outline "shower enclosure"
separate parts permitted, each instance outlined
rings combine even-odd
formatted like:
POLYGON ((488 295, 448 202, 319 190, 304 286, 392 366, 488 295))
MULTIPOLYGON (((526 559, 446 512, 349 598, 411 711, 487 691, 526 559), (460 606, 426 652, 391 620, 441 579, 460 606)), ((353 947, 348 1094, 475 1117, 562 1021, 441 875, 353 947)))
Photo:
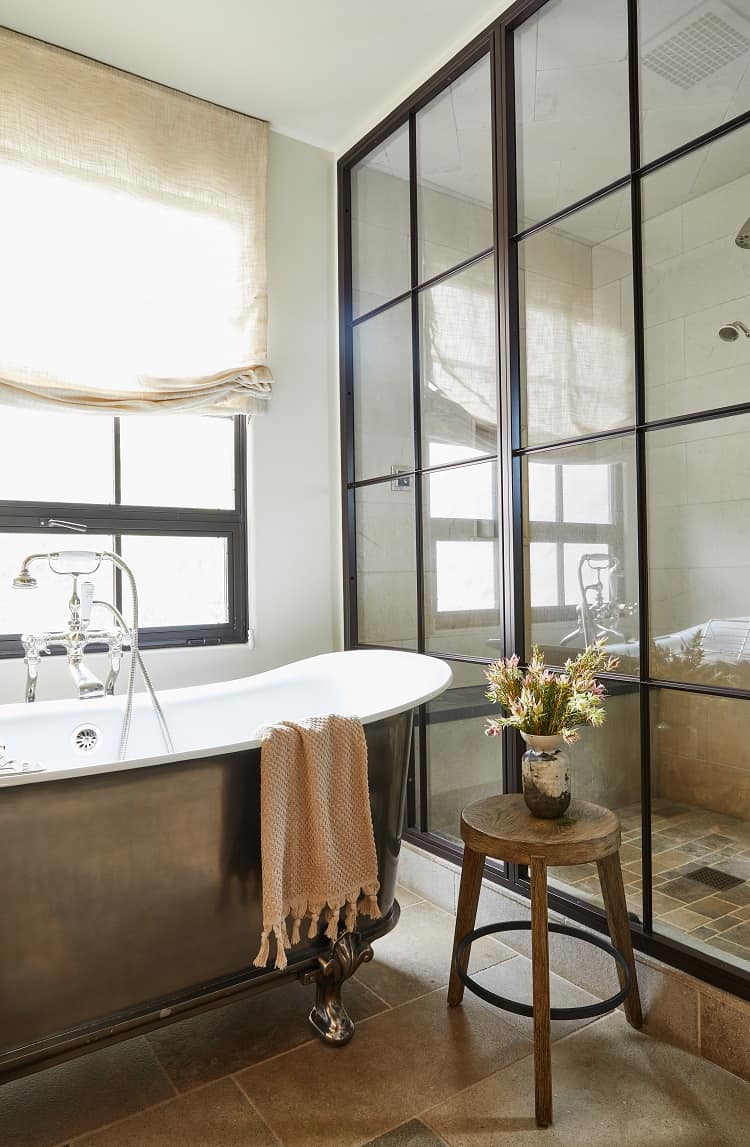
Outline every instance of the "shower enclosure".
MULTIPOLYGON (((599 0, 593 21, 590 0, 520 0, 349 152, 339 163, 343 468, 345 492, 345 585, 349 644, 420 649, 451 661, 455 687, 418 714, 409 795, 410 832, 424 847, 457 858, 459 809, 473 798, 519 787, 519 746, 514 735, 484 739, 484 664, 500 655, 540 645, 556 667, 593 637, 602 637, 621 662, 608 681, 608 724, 585 733, 572 753, 575 794, 619 809, 624 830, 623 863, 636 945, 745 997, 750 995, 750 341, 750 251, 742 240, 750 208, 750 0, 688 4, 675 0, 599 0)), ((566 914, 597 926, 603 919, 595 875, 584 868, 557 873, 551 898, 566 914)), ((511 865, 496 869, 497 880, 527 888, 524 870, 511 865)))

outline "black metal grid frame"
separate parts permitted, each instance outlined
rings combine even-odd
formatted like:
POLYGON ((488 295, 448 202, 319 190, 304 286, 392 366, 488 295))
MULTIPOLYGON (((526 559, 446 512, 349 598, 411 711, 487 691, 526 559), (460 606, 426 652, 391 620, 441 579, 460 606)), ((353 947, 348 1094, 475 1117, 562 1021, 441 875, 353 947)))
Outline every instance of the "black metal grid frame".
MULTIPOLYGON (((41 501, 0 501, 0 534, 21 533, 38 534, 40 551, 46 549, 45 534, 63 532, 46 524, 52 519, 71 521, 86 526, 86 533, 70 532, 70 548, 86 548, 98 534, 114 535, 115 551, 120 552, 120 535, 189 537, 196 536, 223 538, 227 545, 227 594, 228 620, 225 624, 145 627, 140 632, 141 648, 174 648, 247 642, 249 625, 247 532, 247 434, 245 417, 235 416, 233 439, 235 502, 233 509, 220 510, 124 505, 121 501, 120 419, 113 419, 114 475, 114 504, 96 504, 41 501)), ((0 639, 0 660, 24 656, 20 634, 1 634, 0 639)), ((117 570, 115 578, 115 605, 123 609, 122 577, 117 570)), ((61 655, 63 651, 55 649, 51 655, 61 655)))
MULTIPOLYGON (((750 402, 651 420, 646 420, 644 347, 641 182, 649 174, 750 123, 749 110, 644 164, 640 152, 638 0, 626 0, 628 24, 628 81, 630 108, 630 172, 521 232, 517 229, 513 33, 520 24, 546 5, 547 0, 517 0, 504 13, 345 154, 338 162, 338 225, 343 517, 343 559, 346 647, 358 647, 357 612, 355 489, 388 479, 354 480, 353 327, 411 298, 414 396, 415 498, 418 630, 418 648, 431 655, 483 665, 492 659, 440 653, 424 649, 424 573, 420 481, 421 473, 420 383, 418 293, 494 252, 497 296, 498 406, 498 452, 472 462, 497 458, 502 600, 501 632, 506 653, 526 649, 522 552, 522 461, 525 456, 621 437, 635 438, 640 650, 648 650, 648 530, 646 516, 646 434, 661 429, 750 413, 750 402), (630 189, 633 268, 635 378, 635 422, 612 430, 526 447, 521 442, 521 387, 518 339, 518 242, 625 187, 630 189), (493 93, 494 245, 424 283, 418 283, 416 114, 486 54, 490 57, 493 93), (408 123, 410 147, 412 281, 409 290, 365 314, 352 318, 351 170, 376 147, 408 123)), ((636 948, 743 998, 750 998, 750 975, 717 954, 708 955, 675 938, 654 932, 652 907, 650 698, 655 689, 750 699, 750 690, 652 678, 644 664, 639 676, 615 672, 604 676, 611 693, 638 692, 640 704, 641 803, 642 813, 643 922, 631 924, 636 948)), ((427 705, 418 712, 409 794, 407 838, 440 856, 459 862, 463 851, 459 842, 429 831, 427 727, 431 720, 427 705)), ((550 907, 598 931, 607 931, 603 911, 560 890, 550 890, 550 907)), ((520 791, 520 746, 511 729, 503 735, 503 791, 520 791)), ((498 883, 529 895, 528 875, 522 867, 489 861, 485 873, 498 883)), ((446 469, 468 463, 458 462, 429 470, 446 469)))

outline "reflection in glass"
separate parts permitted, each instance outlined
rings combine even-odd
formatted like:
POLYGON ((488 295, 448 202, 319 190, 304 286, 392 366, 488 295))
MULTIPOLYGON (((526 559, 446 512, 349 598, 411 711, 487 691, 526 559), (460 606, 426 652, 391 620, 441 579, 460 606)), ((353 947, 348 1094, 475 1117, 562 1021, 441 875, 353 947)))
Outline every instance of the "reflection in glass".
POLYGON ((496 707, 488 702, 485 695, 487 684, 482 666, 459 662, 451 662, 454 678, 452 688, 427 706, 427 730, 429 785, 429 830, 459 840, 460 813, 467 803, 502 792, 502 761, 501 738, 486 738, 483 733, 487 717, 496 715, 496 707))
POLYGON ((456 80, 417 115, 419 258, 419 279, 423 282, 493 245, 492 145, 489 56, 486 56, 456 80))
POLYGON ((668 689, 653 689, 651 696, 652 839, 654 879, 654 929, 750 968, 750 927, 746 911, 750 899, 750 745, 748 737, 750 701, 668 689))
MULTIPOLYGON (((4 533, 0 550, 0 634, 38 633, 64 630, 69 613, 69 603, 72 587, 72 578, 54 574, 44 562, 35 563, 30 570, 38 582, 37 589, 19 589, 12 586, 12 581, 18 572, 23 559, 31 554, 83 548, 112 551, 112 536, 87 533, 84 540, 80 535, 62 534, 46 531, 39 533, 4 533)), ((96 598, 114 602, 114 571, 111 564, 105 564, 87 579, 95 583, 96 598)), ((95 613, 94 622, 103 621, 110 624, 105 615, 99 616, 95 613)), ((17 700, 23 700, 20 678, 17 700)))
POLYGON ((415 648, 417 644, 417 617, 414 478, 410 477, 397 484, 395 480, 356 489, 356 538, 357 572, 358 637, 359 642, 379 645, 415 648))
POLYGON ((432 473, 423 477, 425 600, 425 639, 427 649, 467 656, 494 657, 499 644, 499 564, 497 506, 497 471, 495 461, 489 461, 432 473))
POLYGON ((747 595, 750 578, 750 485, 746 460, 750 451, 750 414, 648 432, 646 438, 649 547, 650 669, 654 677, 746 688, 750 687, 750 602, 747 595))
POLYGON ((629 190, 622 190, 519 243, 519 309, 521 364, 522 434, 524 444, 533 445, 590 434, 634 423, 635 399, 633 337, 632 251, 629 190))
POLYGON ((630 436, 536 453, 524 458, 523 475, 525 493, 524 534, 526 553, 527 644, 536 643, 546 651, 548 663, 559 664, 587 644, 603 638, 612 653, 620 658, 620 670, 627 673, 638 672, 638 570, 634 439, 630 436))
POLYGON ((645 163, 653 160, 750 109, 750 0, 719 0, 713 5, 684 3, 679 0, 638 0, 639 52, 639 99, 641 111, 642 158, 645 163))
POLYGON ((629 169, 629 120, 627 60, 627 0, 597 0, 594 19, 590 0, 562 0, 543 6, 538 13, 526 20, 514 33, 515 91, 519 230, 544 219, 626 174, 629 169))
POLYGON ((750 251, 738 245, 737 238, 750 214, 750 126, 744 126, 648 176, 642 181, 646 411, 651 420, 746 402, 750 393, 750 339, 735 329, 736 338, 727 342, 721 329, 738 320, 750 328, 750 251))
POLYGON ((138 586, 140 626, 145 627, 228 624, 228 553, 227 540, 221 537, 181 536, 122 536, 122 555, 132 569, 138 586))
POLYGON ((422 378, 422 431, 427 464, 434 465, 468 458, 467 450, 482 454, 494 453, 497 448, 497 393, 495 335, 496 318, 493 260, 489 257, 464 271, 446 279, 420 294, 420 347, 422 378))
POLYGON ((125 504, 151 506, 170 506, 233 510, 235 502, 234 475, 234 420, 230 418, 188 416, 184 415, 156 418, 152 416, 124 417, 120 420, 121 434, 122 482, 121 501, 125 504))
POLYGON ((353 316, 365 313, 406 291, 411 283, 409 158, 408 130, 406 124, 351 171, 352 297, 353 316))
MULTIPOLYGON (((641 815, 640 788, 640 705, 638 685, 607 682, 606 723, 600 728, 583 727, 580 731, 580 740, 567 749, 570 758, 574 799, 590 801, 615 810, 620 816, 622 835, 620 854, 628 910, 642 920, 641 815)), ((596 863, 550 870, 553 886, 571 892, 576 896, 602 906, 602 900, 596 863)))
POLYGON ((400 469, 414 469, 412 355, 410 302, 405 301, 356 326, 353 333, 355 451, 355 467, 357 480, 388 475, 394 466, 400 469))

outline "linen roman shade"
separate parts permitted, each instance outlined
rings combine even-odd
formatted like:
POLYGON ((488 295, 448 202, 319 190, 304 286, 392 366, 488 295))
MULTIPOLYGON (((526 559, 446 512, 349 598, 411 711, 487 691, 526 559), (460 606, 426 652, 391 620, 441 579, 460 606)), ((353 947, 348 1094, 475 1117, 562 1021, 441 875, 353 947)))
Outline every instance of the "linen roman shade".
POLYGON ((0 28, 0 404, 96 410, 112 414, 185 411, 222 414, 259 412, 269 403, 272 379, 267 364, 266 188, 267 123, 213 105, 0 28))

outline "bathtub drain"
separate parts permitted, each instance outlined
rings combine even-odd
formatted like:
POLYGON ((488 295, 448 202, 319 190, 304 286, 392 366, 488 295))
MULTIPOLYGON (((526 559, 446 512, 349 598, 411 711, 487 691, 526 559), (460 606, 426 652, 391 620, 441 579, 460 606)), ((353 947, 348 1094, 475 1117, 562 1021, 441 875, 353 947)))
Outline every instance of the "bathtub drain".
POLYGON ((81 753, 87 753, 92 751, 99 745, 101 738, 101 731, 96 727, 92 725, 82 725, 74 730, 71 740, 74 748, 81 753))

